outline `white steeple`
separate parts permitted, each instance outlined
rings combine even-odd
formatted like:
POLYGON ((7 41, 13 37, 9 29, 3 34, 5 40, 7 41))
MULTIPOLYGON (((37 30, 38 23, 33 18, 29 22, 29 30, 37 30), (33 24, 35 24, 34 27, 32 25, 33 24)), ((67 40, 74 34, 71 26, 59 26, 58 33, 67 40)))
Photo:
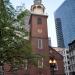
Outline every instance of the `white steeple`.
POLYGON ((42 0, 34 0, 34 3, 31 7, 31 12, 35 14, 44 14, 45 7, 44 6, 42 3, 42 0))

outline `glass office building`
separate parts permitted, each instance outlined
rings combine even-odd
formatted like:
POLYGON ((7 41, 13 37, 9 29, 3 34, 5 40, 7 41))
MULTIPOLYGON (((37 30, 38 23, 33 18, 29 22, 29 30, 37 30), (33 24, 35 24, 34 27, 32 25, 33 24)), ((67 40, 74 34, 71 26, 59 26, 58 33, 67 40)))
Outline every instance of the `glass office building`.
POLYGON ((56 29, 57 39, 58 47, 62 47, 62 48, 66 47, 67 48, 69 43, 73 40, 75 39, 75 0, 65 0, 67 1, 63 1, 65 2, 56 10, 54 14, 55 20, 56 29))

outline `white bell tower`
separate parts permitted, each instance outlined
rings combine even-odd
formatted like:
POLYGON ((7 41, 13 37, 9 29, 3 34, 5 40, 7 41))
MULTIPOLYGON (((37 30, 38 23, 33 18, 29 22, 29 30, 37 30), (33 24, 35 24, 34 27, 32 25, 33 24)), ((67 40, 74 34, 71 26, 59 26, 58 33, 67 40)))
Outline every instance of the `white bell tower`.
POLYGON ((45 7, 44 6, 42 3, 42 0, 34 0, 34 3, 31 7, 31 12, 35 14, 44 14, 45 7))

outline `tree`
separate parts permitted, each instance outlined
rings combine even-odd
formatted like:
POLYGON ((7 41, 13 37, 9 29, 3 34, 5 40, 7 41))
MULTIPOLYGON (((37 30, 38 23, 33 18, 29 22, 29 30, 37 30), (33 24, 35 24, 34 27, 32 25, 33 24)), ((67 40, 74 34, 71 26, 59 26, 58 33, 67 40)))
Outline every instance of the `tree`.
POLYGON ((23 24, 22 19, 24 17, 25 17, 27 12, 26 11, 22 11, 18 16, 18 18, 15 14, 15 9, 14 9, 9 1, 10 0, 0 0, 0 64, 2 67, 5 63, 10 64, 11 64, 13 68, 14 64, 16 65, 14 66, 21 64, 23 64, 25 59, 29 59, 28 60, 32 57, 33 57, 31 49, 31 46, 30 41, 26 40, 24 37, 28 35, 28 31, 27 33, 24 28, 22 22, 23 24))

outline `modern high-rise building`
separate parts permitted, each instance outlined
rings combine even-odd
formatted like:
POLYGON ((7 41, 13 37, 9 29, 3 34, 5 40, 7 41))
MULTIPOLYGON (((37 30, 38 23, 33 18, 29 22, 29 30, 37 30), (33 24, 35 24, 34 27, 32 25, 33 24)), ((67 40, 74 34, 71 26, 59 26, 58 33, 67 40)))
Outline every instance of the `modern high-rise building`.
POLYGON ((68 47, 68 43, 70 43, 75 37, 75 0, 65 0, 63 4, 56 10, 54 14, 55 18, 56 29, 57 39, 58 47, 62 47, 62 48, 66 47, 67 48, 68 47))

